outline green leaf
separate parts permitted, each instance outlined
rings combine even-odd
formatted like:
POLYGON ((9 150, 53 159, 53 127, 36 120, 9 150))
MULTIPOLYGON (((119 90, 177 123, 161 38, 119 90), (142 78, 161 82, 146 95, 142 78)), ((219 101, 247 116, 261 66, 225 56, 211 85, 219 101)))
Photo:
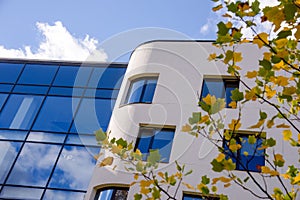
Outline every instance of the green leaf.
POLYGON ((234 3, 229 4, 227 7, 229 12, 230 11, 234 13, 238 11, 238 6, 234 3))
POLYGON ((272 56, 271 58, 271 62, 275 64, 280 62, 281 60, 282 59, 276 56, 272 56))
POLYGON ((159 199, 161 195, 160 193, 160 189, 159 191, 156 187, 153 187, 152 190, 152 197, 155 199, 159 199))
POLYGON ((252 135, 248 137, 248 143, 251 144, 255 144, 256 143, 256 139, 254 135, 252 135))
POLYGON ((278 34, 276 39, 279 40, 277 39, 287 38, 287 37, 292 35, 292 31, 290 30, 286 31, 280 31, 278 34))
POLYGON ((249 177, 246 177, 243 181, 246 183, 249 179, 249 177))
POLYGON ((244 95, 242 91, 241 93, 237 87, 236 89, 232 90, 231 93, 232 94, 231 99, 234 101, 238 101, 236 102, 241 101, 244 99, 244 95))
POLYGON ((190 175, 193 171, 194 170, 189 170, 188 172, 183 175, 185 176, 190 175))
POLYGON ((100 129, 96 131, 95 132, 96 140, 101 142, 104 141, 107 137, 106 133, 101 129, 100 129))
POLYGON ((182 169, 178 163, 179 162, 175 161, 177 170, 180 171, 182 171, 182 169))
POLYGON ((209 190, 208 187, 202 187, 201 190, 203 194, 209 194, 209 190))
POLYGON ((285 5, 284 8, 284 13, 287 21, 293 20, 295 16, 296 11, 297 13, 297 8, 293 3, 289 3, 285 5))
POLYGON ((218 32, 217 33, 222 36, 224 36, 228 33, 229 29, 230 28, 227 28, 225 24, 222 22, 220 22, 217 24, 218 28, 218 32))
POLYGON ((272 65, 271 65, 270 61, 264 59, 259 61, 260 66, 261 66, 266 70, 271 70, 272 69, 272 65))
POLYGON ((265 141, 267 146, 270 147, 272 147, 276 145, 276 140, 272 138, 268 138, 270 139, 266 139, 266 141, 265 141))
POLYGON ((260 7, 259 9, 260 2, 257 0, 255 0, 252 4, 252 9, 255 14, 258 14, 260 11, 260 7))
POLYGON ((267 113, 260 111, 260 120, 263 120, 267 118, 267 113))
POLYGON ((212 170, 216 172, 220 172, 224 170, 224 166, 219 162, 215 159, 213 159, 213 161, 211 163, 212 167, 213 166, 212 170))
POLYGON ((159 150, 150 150, 149 155, 147 158, 147 162, 148 162, 153 165, 157 164, 160 160, 160 157, 159 150))
POLYGON ((192 115, 193 116, 189 118, 189 122, 191 125, 199 122, 201 118, 201 113, 199 112, 193 112, 192 115))
POLYGON ((141 200, 142 199, 142 195, 141 194, 137 194, 137 192, 134 196, 134 200, 141 200))
POLYGON ((200 182, 206 185, 210 183, 210 179, 205 175, 206 176, 202 176, 202 181, 200 182))
POLYGON ((127 148, 127 141, 122 138, 121 138, 117 140, 116 143, 119 147, 119 145, 122 146, 123 148, 127 148))

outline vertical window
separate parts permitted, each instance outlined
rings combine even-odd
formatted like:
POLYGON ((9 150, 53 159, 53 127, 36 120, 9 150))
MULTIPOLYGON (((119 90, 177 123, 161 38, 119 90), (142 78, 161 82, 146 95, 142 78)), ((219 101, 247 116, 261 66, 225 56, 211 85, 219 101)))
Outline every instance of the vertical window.
POLYGON ((260 172, 261 170, 261 166, 265 166, 264 150, 259 148, 262 146, 263 138, 254 134, 253 134, 238 133, 233 135, 230 141, 224 139, 223 145, 227 159, 231 158, 236 165, 236 170, 243 170, 243 171, 247 170, 256 172, 260 172), (240 144, 242 147, 235 152, 230 151, 229 147, 229 143, 232 144, 240 144), (255 143, 253 144, 253 136, 255 136, 255 140, 254 141, 255 143), (250 135, 252 137, 250 142, 249 143, 249 139, 250 135))
POLYGON ((210 196, 204 195, 198 194, 200 195, 194 194, 183 194, 183 200, 217 200, 221 199, 217 196, 210 196))
POLYGON ((203 97, 204 99, 209 93, 211 96, 215 96, 217 98, 224 98, 226 103, 226 107, 229 108, 229 105, 232 100, 231 97, 231 91, 232 91, 237 88, 239 88, 239 82, 237 79, 233 79, 227 78, 229 79, 223 78, 225 79, 219 78, 205 78, 203 82, 201 98, 201 101, 203 97))
POLYGON ((167 128, 159 127, 161 128, 145 127, 141 127, 139 132, 139 136, 136 143, 135 149, 139 149, 143 155, 143 160, 146 160, 149 152, 151 150, 159 150, 162 162, 169 162, 170 153, 171 153, 172 146, 175 130, 175 128, 167 128))
POLYGON ((157 82, 158 77, 143 77, 131 81, 129 89, 125 100, 125 104, 136 103, 152 103, 152 101, 154 94, 157 82))
POLYGON ((106 188, 100 189, 98 190, 94 199, 95 200, 126 200, 128 195, 128 188, 112 187, 108 188, 106 188))

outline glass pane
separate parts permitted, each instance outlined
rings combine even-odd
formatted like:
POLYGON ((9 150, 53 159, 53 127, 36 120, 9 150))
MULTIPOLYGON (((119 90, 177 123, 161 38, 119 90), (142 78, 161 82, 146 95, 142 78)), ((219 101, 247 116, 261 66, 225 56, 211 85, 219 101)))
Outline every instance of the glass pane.
POLYGON ((45 186, 55 162, 59 152, 60 148, 58 145, 26 143, 23 148, 13 169, 9 177, 8 182, 10 184, 15 184, 35 186, 45 186))
POLYGON ((47 98, 44 103, 36 121, 33 127, 34 130, 54 131, 61 132, 68 132, 68 130, 72 121, 73 116, 72 103, 74 104, 74 112, 78 104, 79 100, 79 99, 75 98, 65 97, 47 97, 47 98))
POLYGON ((142 93, 143 92, 143 88, 145 83, 145 80, 139 80, 132 82, 128 91, 127 97, 125 103, 133 103, 140 102, 142 93))
POLYGON ((13 85, 7 84, 0 84, 0 92, 10 92, 12 89, 13 85))
POLYGON ((0 92, 0 112, 2 108, 2 106, 3 106, 8 95, 9 94, 1 94, 0 92))
POLYGON ((69 66, 61 66, 59 69, 55 79, 53 85, 58 86, 64 86, 77 87, 82 86, 80 87, 86 86, 88 79, 92 70, 93 69, 89 67, 69 66))
POLYGON ((20 149, 21 143, 17 142, 14 142, 0 141, 0 184, 3 183, 6 177, 9 170, 10 170, 11 166, 15 159, 20 149))
POLYGON ((7 187, 3 187, 3 189, 0 195, 0 197, 4 198, 15 199, 32 199, 30 200, 36 199, 40 199, 43 191, 43 189, 28 188, 20 187, 13 187, 5 186, 7 187))
POLYGON ((39 96, 19 95, 10 95, 10 96, 0 115, 0 127, 4 128, 19 129, 29 129, 32 123, 41 104, 43 97, 39 96))
POLYGON ((28 132, 26 131, 21 131, 5 130, 0 130, 0 139, 7 140, 25 140, 25 136, 26 137, 28 132))
POLYGON ((51 87, 50 92, 49 90, 49 95, 57 95, 74 97, 78 97, 82 96, 84 89, 80 88, 71 88, 55 87, 51 87))
POLYGON ((148 79, 150 80, 147 80, 145 89, 143 95, 141 102, 150 103, 151 103, 153 98, 156 86, 157 81, 156 79, 154 80, 148 79))
POLYGON ((15 83, 22 69, 23 65, 23 64, 4 63, 3 63, 0 63, 0 83, 15 83))
POLYGON ((66 134, 54 133, 38 132, 30 132, 29 137, 28 135, 27 141, 37 141, 53 143, 63 143, 66 136, 66 134))
POLYGON ((43 65, 33 64, 29 64, 27 65, 26 65, 24 70, 18 82, 20 84, 34 84, 49 85, 52 81, 57 70, 58 66, 52 65, 43 65))
POLYGON ((147 156, 149 152, 149 149, 153 139, 153 135, 154 131, 152 128, 141 128, 139 136, 140 138, 137 139, 137 141, 136 148, 140 150, 143 155, 143 160, 146 160, 147 156))
POLYGON ((57 165, 51 180, 50 183, 50 187, 58 188, 71 189, 86 190, 90 180, 96 162, 92 155, 96 155, 99 151, 99 148, 89 148, 90 151, 87 150, 86 147, 74 146, 65 146, 61 154, 57 165))
POLYGON ((83 200, 85 195, 85 193, 81 192, 62 191, 60 190, 48 190, 50 189, 46 190, 45 196, 44 196, 43 200, 69 200, 67 199, 74 200, 83 200))
POLYGON ((225 87, 222 79, 213 79, 211 80, 204 80, 203 85, 202 94, 201 98, 205 98, 209 93, 211 96, 215 96, 217 98, 224 98, 225 87))
POLYGON ((81 103, 75 118, 74 123, 72 128, 72 132, 83 133, 87 133, 91 134, 95 131, 100 129, 101 127, 104 131, 107 128, 110 118, 115 101, 103 99, 83 99, 81 103))
POLYGON ((161 156, 161 160, 164 162, 168 162, 169 160, 170 155, 172 147, 172 143, 174 135, 174 130, 167 130, 164 129, 156 131, 156 134, 155 134, 153 143, 151 147, 151 149, 159 149, 159 152, 161 156))
POLYGON ((16 85, 13 91, 13 92, 17 93, 34 94, 46 94, 48 90, 48 87, 44 86, 28 86, 16 85))
POLYGON ((69 134, 66 142, 68 144, 72 144, 89 145, 98 145, 94 135, 86 135, 80 134, 82 135, 74 134, 69 134))
POLYGON ((95 197, 95 200, 126 200, 128 195, 128 189, 112 188, 110 189, 106 189, 98 190, 95 197))
POLYGON ((89 85, 89 87, 108 88, 115 89, 119 89, 122 81, 123 80, 123 76, 126 70, 126 68, 95 68, 88 85, 89 85))
POLYGON ((85 96, 88 97, 104 98, 111 99, 111 98, 116 99, 118 95, 119 90, 105 89, 87 89, 85 93, 85 96))

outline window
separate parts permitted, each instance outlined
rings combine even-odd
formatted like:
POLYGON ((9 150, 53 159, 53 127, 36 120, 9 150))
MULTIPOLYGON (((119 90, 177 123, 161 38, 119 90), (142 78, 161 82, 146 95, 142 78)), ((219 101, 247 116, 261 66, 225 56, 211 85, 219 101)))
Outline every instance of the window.
POLYGON ((146 160, 149 152, 151 150, 156 150, 158 149, 161 156, 161 161, 164 162, 169 162, 170 152, 171 154, 172 145, 175 129, 176 128, 153 127, 143 126, 145 127, 141 127, 139 132, 139 136, 136 143, 135 149, 139 149, 143 155, 143 160, 146 160))
POLYGON ((239 149, 235 152, 230 151, 228 146, 229 142, 228 140, 224 139, 223 145, 227 158, 231 158, 236 165, 236 170, 243 170, 243 171, 247 170, 256 172, 260 172, 261 170, 261 166, 265 166, 264 150, 259 148, 262 145, 263 139, 261 136, 256 136, 255 134, 243 133, 238 133, 233 135, 231 140, 230 141, 230 142, 234 142, 241 145, 241 148, 239 149), (249 141, 249 137, 251 136, 255 136, 256 141, 254 144, 250 144, 249 141))
POLYGON ((125 100, 125 104, 136 103, 151 103, 153 98, 157 82, 157 77, 144 77, 136 79, 132 81, 131 81, 129 89, 125 100))
POLYGON ((209 94, 216 97, 217 98, 225 98, 226 106, 228 108, 231 101, 231 91, 232 91, 237 88, 239 88, 239 82, 237 79, 229 78, 204 78, 202 89, 201 100, 207 96, 209 94))
POLYGON ((97 192, 94 200, 126 200, 128 195, 128 188, 112 187, 107 188, 99 189, 97 192))
POLYGON ((183 200, 217 200, 221 199, 217 196, 209 196, 198 194, 200 195, 194 194, 184 194, 183 196, 183 200))
POLYGON ((23 64, 4 63, 0 63, 0 82, 3 83, 15 83, 22 69, 23 65, 23 64))

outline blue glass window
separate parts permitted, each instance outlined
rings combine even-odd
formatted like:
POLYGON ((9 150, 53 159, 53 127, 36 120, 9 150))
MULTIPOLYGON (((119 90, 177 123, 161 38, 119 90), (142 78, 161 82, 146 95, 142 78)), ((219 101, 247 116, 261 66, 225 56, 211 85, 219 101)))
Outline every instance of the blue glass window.
POLYGON ((96 162, 93 156, 99 152, 99 148, 89 148, 81 146, 65 146, 61 154, 59 159, 55 170, 50 183, 50 187, 58 188, 71 189, 86 190, 88 186, 92 173, 94 167, 96 162), (79 171, 78 169, 84 169, 79 171))
POLYGON ((14 142, 0 141, 0 179, 0 183, 1 185, 4 181, 10 168, 16 157, 20 149, 21 143, 17 142, 14 142))
POLYGON ((107 128, 115 101, 114 101, 107 99, 83 99, 81 103, 77 113, 72 127, 71 132, 76 133, 88 133, 92 134, 95 131, 101 128, 104 130, 108 129, 107 128))
POLYGON ((14 85, 8 84, 0 84, 0 92, 10 92, 12 90, 13 86, 14 85))
POLYGON ((183 200, 219 200, 220 198, 216 196, 205 196, 204 194, 204 196, 200 194, 199 195, 185 194, 183 196, 183 200))
POLYGON ((104 88, 119 89, 122 81, 123 80, 123 76, 126 70, 126 68, 114 68, 109 67, 105 68, 95 68, 88 85, 91 87, 104 88))
POLYGON ((18 82, 20 84, 34 84, 47 85, 51 84, 52 81, 57 70, 58 66, 52 65, 41 65, 33 64, 30 64, 26 65, 24 70, 22 73, 20 78, 18 82))
POLYGON ((202 89, 201 100, 207 96, 209 93, 211 96, 215 96, 217 98, 225 98, 226 106, 228 108, 231 101, 231 91, 237 88, 239 88, 239 81, 236 79, 211 79, 207 78, 209 79, 204 79, 202 89))
POLYGON ((0 198, 11 199, 40 199, 42 195, 43 191, 43 189, 29 188, 19 187, 15 187, 5 186, 5 188, 4 186, 0 195, 0 198))
POLYGON ((94 200, 116 200, 114 199, 122 200, 126 200, 128 195, 128 188, 112 187, 108 188, 103 188, 98 190, 95 196, 94 200))
POLYGON ((125 104, 136 103, 151 103, 153 98, 157 82, 157 77, 144 77, 136 79, 132 81, 131 81, 129 89, 125 100, 125 104))
POLYGON ((50 175, 51 171, 58 156, 60 148, 60 146, 56 145, 32 143, 25 143, 25 144, 11 173, 8 179, 8 183, 11 184, 27 185, 34 186, 45 186, 50 175))
POLYGON ((161 161, 164 162, 169 162, 170 153, 171 153, 172 146, 174 135, 175 130, 170 128, 157 128, 141 127, 139 133, 139 137, 137 140, 135 148, 140 150, 143 155, 143 160, 146 160, 149 152, 151 150, 156 150, 158 149, 161 156, 161 161))
POLYGON ((0 83, 15 83, 22 69, 23 65, 23 64, 4 63, 3 63, 0 63, 0 83))
POLYGON ((73 200, 77 200, 84 199, 85 192, 75 192, 59 190, 48 190, 50 189, 46 190, 45 195, 43 199, 44 200, 69 200, 67 199, 73 200))
POLYGON ((66 136, 66 134, 56 133, 38 132, 30 132, 29 137, 28 135, 27 141, 47 142, 50 143, 63 143, 66 136))
POLYGON ((110 89, 87 89, 85 92, 85 96, 88 97, 101 98, 112 99, 116 99, 118 95, 119 90, 117 88, 116 90, 110 89))
POLYGON ((3 140, 18 140, 22 141, 25 140, 25 139, 27 135, 28 131, 21 131, 17 130, 19 131, 9 130, 0 130, 0 139, 3 140))
POLYGON ((20 95, 10 95, 10 96, 0 115, 0 127, 4 128, 19 129, 29 129, 35 117, 37 112, 40 107, 43 97, 38 96, 20 95))
POLYGON ((37 86, 21 85, 16 85, 13 91, 14 93, 18 93, 33 94, 46 94, 48 90, 48 87, 44 86, 37 86))
POLYGON ((44 103, 35 123, 33 127, 34 130, 52 131, 59 132, 68 132, 68 130, 72 121, 73 117, 73 113, 76 110, 79 100, 78 98, 62 97, 47 97, 44 103))
POLYGON ((73 88, 57 87, 51 87, 50 92, 49 90, 49 95, 59 95, 64 96, 77 97, 81 97, 83 93, 84 89, 82 88, 73 88))
POLYGON ((236 142, 236 143, 241 145, 241 148, 236 152, 229 151, 228 144, 229 141, 225 140, 224 139, 223 145, 227 159, 231 158, 236 165, 236 170, 247 170, 256 172, 260 172, 261 170, 261 166, 265 166, 265 159, 264 155, 265 153, 263 149, 258 149, 262 146, 263 139, 259 137, 256 138, 256 143, 251 145, 248 141, 248 137, 253 134, 236 134, 233 138, 236 142), (246 152, 249 154, 247 156, 243 153, 246 152))
POLYGON ((0 92, 0 111, 1 113, 2 106, 3 106, 8 95, 6 94, 1 94, 0 92))
POLYGON ((91 72, 92 70, 92 68, 88 67, 83 67, 65 66, 61 66, 59 69, 55 79, 53 85, 58 86, 80 87, 82 87, 86 86, 88 80, 91 72))

